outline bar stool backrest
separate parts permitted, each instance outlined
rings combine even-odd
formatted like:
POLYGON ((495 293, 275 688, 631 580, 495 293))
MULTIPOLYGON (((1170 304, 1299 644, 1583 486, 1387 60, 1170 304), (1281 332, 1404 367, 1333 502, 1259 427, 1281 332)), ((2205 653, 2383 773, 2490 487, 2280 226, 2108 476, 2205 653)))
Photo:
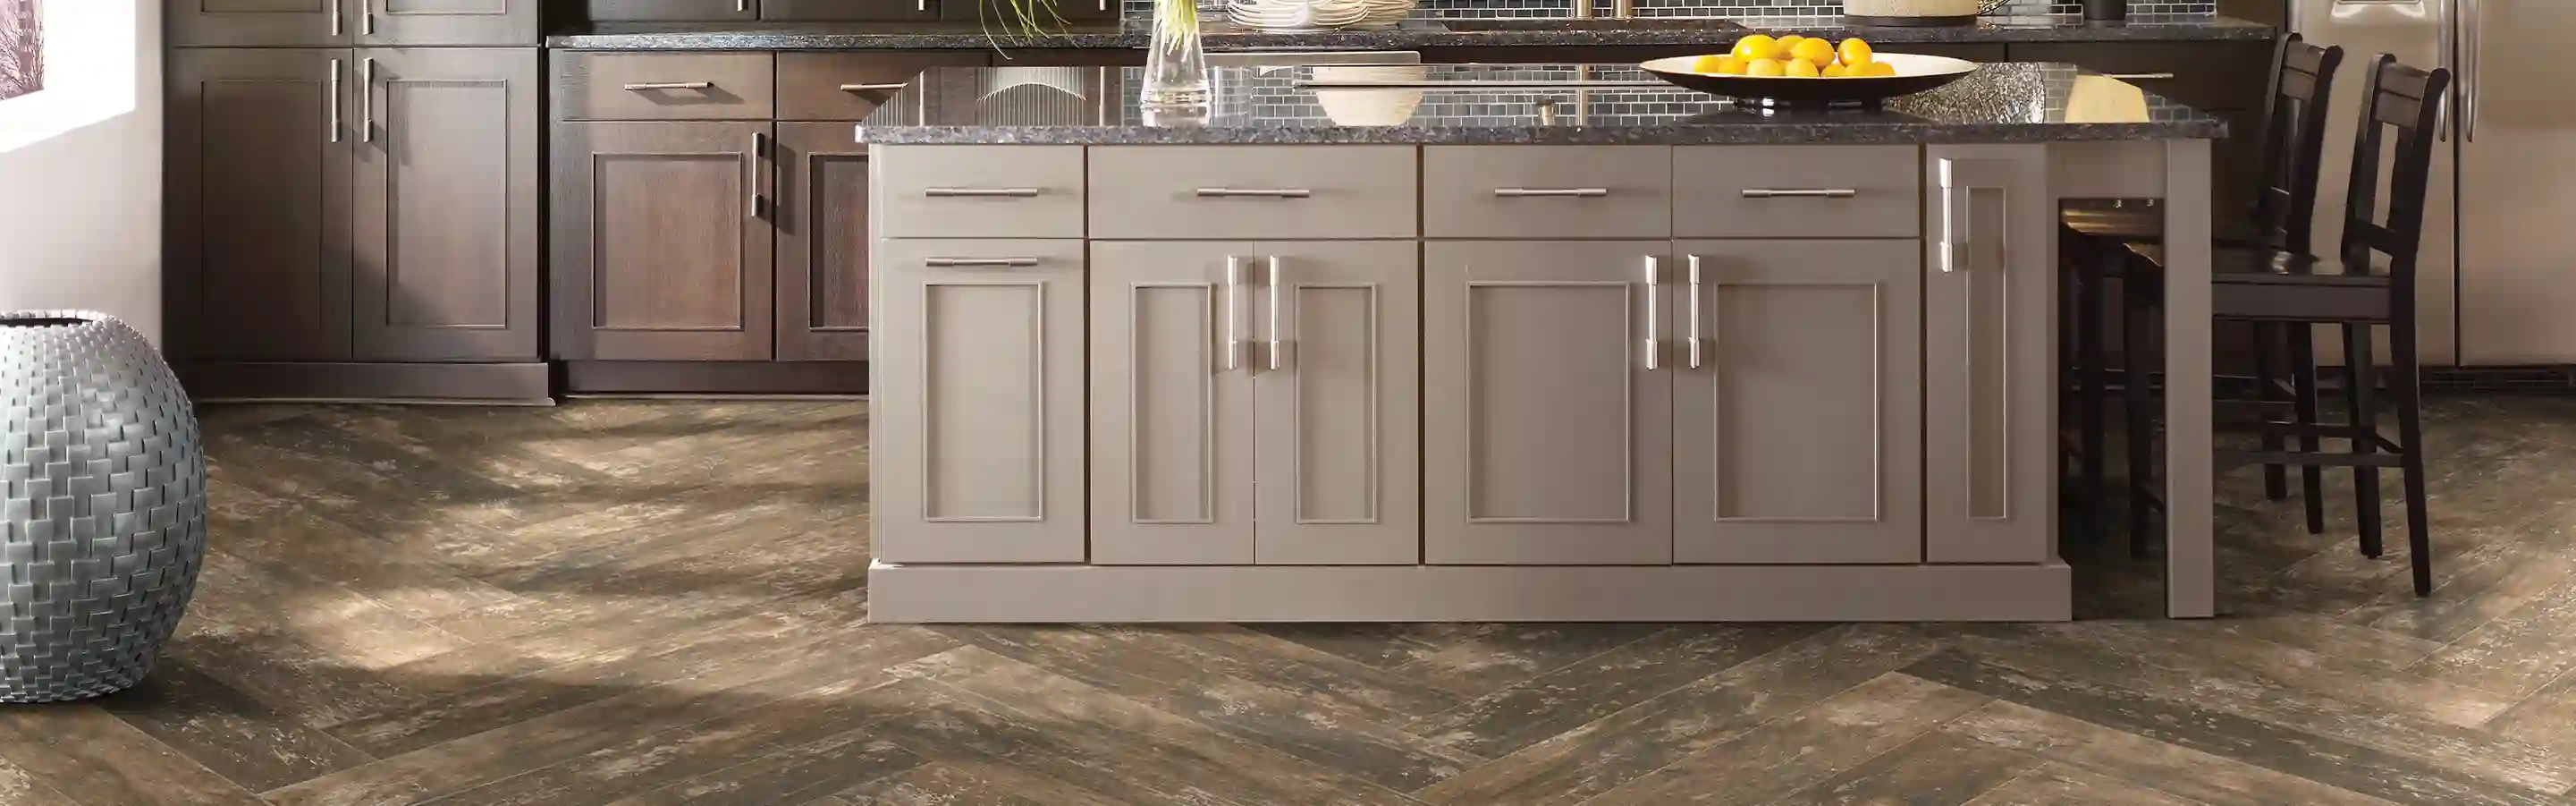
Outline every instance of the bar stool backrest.
POLYGON ((2300 254, 2314 254, 2313 233, 2320 177, 2320 168, 2335 77, 2344 55, 2342 47, 2318 48, 2293 32, 2278 43, 2264 118, 2262 184, 2252 212, 2253 222, 2267 243, 2282 250, 2300 254))
POLYGON ((2363 115, 2355 139, 2346 217, 2339 256, 2348 275, 2371 272, 2374 254, 2386 258, 2391 285, 2399 296, 2398 312, 2413 312, 2414 273, 2423 233, 2429 181, 2441 107, 2453 75, 2446 69, 2425 71, 2397 63, 2392 55, 2380 54, 2368 74, 2363 115), (2396 136, 2392 158, 2388 160, 2389 190, 2384 221, 2374 218, 2381 215, 2378 195, 2386 133, 2393 131, 2396 136))

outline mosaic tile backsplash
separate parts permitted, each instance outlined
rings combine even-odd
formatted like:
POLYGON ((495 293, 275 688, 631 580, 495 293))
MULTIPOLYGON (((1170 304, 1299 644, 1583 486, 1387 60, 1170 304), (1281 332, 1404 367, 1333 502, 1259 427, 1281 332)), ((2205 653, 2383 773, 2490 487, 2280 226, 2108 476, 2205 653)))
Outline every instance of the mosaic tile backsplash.
MULTIPOLYGON (((1843 12, 1840 0, 1635 0, 1638 16, 1707 16, 1740 18, 1837 16, 1843 12)), ((1559 18, 1572 16, 1573 0, 1421 0, 1413 15, 1418 18, 1559 18)), ((2215 0, 2128 0, 2131 15, 2215 15, 2215 0)), ((2080 4, 2071 0, 2011 0, 1998 15, 2080 14, 2080 4)), ((1124 15, 1136 18, 1151 17, 1152 0, 1122 0, 1124 15)), ((1606 10, 1610 3, 1604 0, 1597 5, 1606 10)))

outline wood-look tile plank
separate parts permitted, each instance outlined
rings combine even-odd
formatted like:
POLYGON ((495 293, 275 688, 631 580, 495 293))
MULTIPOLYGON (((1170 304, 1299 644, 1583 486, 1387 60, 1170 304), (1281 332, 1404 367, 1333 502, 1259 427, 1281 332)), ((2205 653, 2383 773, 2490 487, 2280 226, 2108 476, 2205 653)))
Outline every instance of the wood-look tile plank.
POLYGON ((1371 720, 1395 724, 1425 714, 1447 710, 1464 701, 1460 695, 1437 686, 1299 643, 1237 625, 1137 626, 1104 625, 1092 628, 1099 632, 1137 642, 1166 645, 1188 659, 1225 675, 1328 698, 1358 709, 1371 720))
POLYGON ((2009 667, 1984 662, 1991 654, 1970 655, 1951 649, 1907 668, 1908 674, 2163 741, 2238 760, 2401 803, 2434 802, 2449 804, 2538 804, 2555 800, 2542 790, 2499 782, 2407 755, 2313 734, 2184 701, 2162 698, 2090 680, 2038 674, 2023 657, 2009 667))
POLYGON ((261 791, 372 762, 373 757, 266 705, 191 667, 183 657, 161 661, 148 678, 134 687, 94 701, 101 708, 154 739, 251 792, 261 791))
POLYGON ((244 635, 246 641, 269 635, 290 637, 329 653, 336 662, 360 668, 379 669, 465 647, 468 642, 334 583, 285 577, 219 550, 209 550, 206 556, 187 617, 205 622, 212 631, 244 635))
MULTIPOLYGON (((43 784, 45 789, 87 806, 262 806, 254 795, 94 705, 76 704, 0 707, 0 760, 43 784)), ((43 789, 19 787, 41 793, 43 789)))
POLYGON ((336 653, 293 636, 242 631, 190 615, 164 653, 187 664, 301 723, 324 726, 403 706, 419 697, 381 669, 354 663, 336 653))
POLYGON ((1863 764, 1991 701, 1987 696, 1892 672, 1815 704, 1792 715, 1753 729, 1602 794, 1588 803, 1604 806, 1695 804, 1766 804, 1863 764))
POLYGON ((2389 806, 2390 801, 2357 793, 2286 773, 2008 701, 2000 701, 1944 726, 1946 732, 2134 783, 2151 785, 2189 799, 2212 804, 2301 804, 2305 806, 2389 806))
POLYGON ((996 627, 950 627, 945 633, 1001 655, 1208 726, 1320 766, 1399 791, 1410 791, 1453 776, 1485 760, 1372 720, 1376 714, 1312 692, 1285 689, 1224 674, 1201 657, 1136 640, 1143 632, 1058 627, 996 627))
POLYGON ((2129 623, 2075 625, 2067 624, 1998 628, 1988 632, 2008 638, 2023 636, 2043 647, 2080 646, 2094 659, 2124 658, 2190 678, 2230 680, 2286 698, 2334 700, 2389 714, 2411 716, 2463 727, 2477 727, 2512 704, 2512 699, 2473 688, 2432 681, 2273 642, 2243 638, 2225 629, 2224 622, 2174 622, 2149 624, 2129 623))
POLYGON ((1426 717, 1406 726, 1407 731, 1486 757, 1499 757, 1820 632, 1821 627, 1810 625, 1684 625, 1670 628, 1601 654, 1543 674, 1442 713, 1426 717))
POLYGON ((1430 654, 1476 634, 1493 630, 1495 626, 1485 624, 1429 623, 1379 624, 1321 624, 1276 623, 1247 625, 1248 629, 1377 668, 1393 668, 1430 654))
POLYGON ((920 767, 926 760, 862 729, 786 749, 757 759, 614 802, 611 806, 774 806, 831 797, 837 792, 920 767))
POLYGON ((2196 801, 2057 763, 2049 763, 2018 777, 1968 802, 1968 806, 2205 806, 2196 801))
POLYGON ((1569 623, 1565 624, 1497 624, 1397 666, 1394 671, 1471 696, 1479 696, 1581 661, 1660 631, 1665 625, 1628 623, 1608 624, 1569 623))
POLYGON ((1951 806, 1969 802, 2044 763, 2039 758, 1935 731, 1922 736, 1847 771, 1772 802, 1778 806, 1851 806, 1855 804, 1907 804, 1911 806, 1951 806))
POLYGON ((2567 639, 2576 633, 2576 578, 2559 582, 2526 603, 2472 631, 2414 667, 2414 671, 2429 678, 2482 689, 2514 697, 2526 697, 2576 668, 2576 642, 2567 639))
POLYGON ((994 765, 1020 768, 1060 780, 1117 802, 1143 804, 1187 804, 1191 806, 1266 806, 1258 801, 1238 801, 1200 787, 1205 777, 1180 764, 1166 763, 1147 748, 1081 725, 1028 724, 988 708, 981 698, 959 691, 904 719, 890 720, 874 728, 880 735, 919 755, 948 762, 971 758, 994 765))
POLYGON ((976 757, 945 759, 853 787, 839 794, 833 806, 1052 806, 1147 806, 1141 802, 1118 800, 1033 771, 976 757))
MULTIPOLYGON (((2219 629, 2233 636, 2275 643, 2392 672, 2406 668, 2438 651, 2442 646, 2441 642, 2371 626, 2361 626, 2314 614, 2280 613, 2214 621, 2219 629)), ((2415 599, 2409 591, 2405 598, 2415 599)))
POLYGON ((57 790, 34 773, 7 760, 5 754, 0 754, 0 803, 12 806, 82 806, 57 790))
POLYGON ((1225 793, 1248 804, 1279 803, 1390 804, 1406 802, 1403 796, 1350 775, 1330 769, 978 647, 966 647, 911 664, 901 671, 945 686, 1002 715, 1044 731, 1062 733, 1069 742, 1140 767, 1161 767, 1186 789, 1225 793))
POLYGON ((1698 752, 1708 750, 1761 725, 1796 712, 1917 661, 1941 649, 1946 643, 1909 628, 1881 625, 1839 626, 1764 656, 1712 674, 1611 715, 1579 726, 1415 794, 1426 802, 1465 806, 1563 806, 1580 802, 1698 752))
POLYGON ((337 584, 413 619, 427 619, 512 600, 515 595, 484 582, 468 578, 408 543, 379 539, 314 515, 293 501, 274 497, 220 478, 208 482, 208 527, 211 540, 229 555, 242 558, 280 576, 337 584))

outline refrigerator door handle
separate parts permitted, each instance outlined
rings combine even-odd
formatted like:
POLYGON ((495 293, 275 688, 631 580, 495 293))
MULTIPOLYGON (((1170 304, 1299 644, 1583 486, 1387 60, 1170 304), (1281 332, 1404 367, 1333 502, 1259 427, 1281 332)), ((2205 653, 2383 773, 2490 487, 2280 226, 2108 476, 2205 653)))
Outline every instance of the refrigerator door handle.
POLYGON ((2459 25, 2465 37, 2460 47, 2461 68, 2455 71, 2459 74, 2463 104, 2460 112, 2462 141, 2475 143, 2481 102, 2480 94, 2482 81, 2483 0, 2454 0, 2467 5, 2459 25))

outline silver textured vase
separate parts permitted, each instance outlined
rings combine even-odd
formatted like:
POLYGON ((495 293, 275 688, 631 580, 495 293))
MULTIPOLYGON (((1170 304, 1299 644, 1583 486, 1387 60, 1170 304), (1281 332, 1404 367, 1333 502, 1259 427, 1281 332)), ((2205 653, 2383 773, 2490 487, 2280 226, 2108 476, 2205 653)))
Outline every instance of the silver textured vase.
POLYGON ((205 543, 204 461, 198 423, 174 374, 142 335, 112 316, 84 311, 0 311, 0 702, 47 702, 91 697, 128 688, 144 678, 185 612, 201 566, 205 543))

